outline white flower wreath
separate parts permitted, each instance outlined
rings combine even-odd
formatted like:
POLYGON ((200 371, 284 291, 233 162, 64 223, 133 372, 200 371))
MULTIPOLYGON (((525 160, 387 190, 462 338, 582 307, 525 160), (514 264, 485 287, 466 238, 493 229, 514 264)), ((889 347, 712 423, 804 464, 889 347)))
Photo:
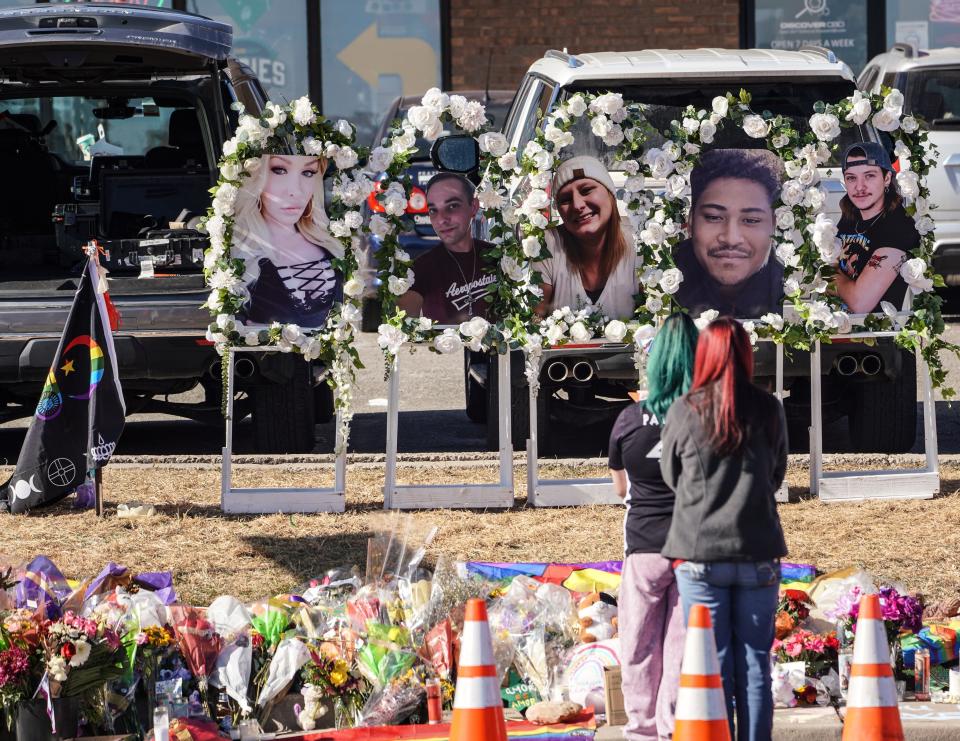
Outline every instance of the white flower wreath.
POLYGON ((220 175, 216 187, 212 189, 213 201, 203 225, 211 242, 205 254, 204 271, 211 292, 205 304, 215 317, 206 334, 222 355, 229 346, 275 346, 282 352, 299 352, 308 360, 321 360, 328 370, 327 383, 332 387, 341 422, 340 447, 345 447, 348 441, 353 382, 359 361, 353 342, 361 317, 359 301, 363 288, 356 275, 359 262, 359 237, 364 230, 360 207, 373 185, 360 166, 367 152, 356 146, 356 129, 344 119, 336 122, 324 119, 306 96, 286 106, 268 103, 260 117, 241 112, 235 136, 225 142, 219 165, 220 175), (327 207, 327 231, 343 245, 343 256, 332 261, 343 278, 343 301, 332 308, 323 328, 307 330, 293 324, 274 323, 268 328, 257 329, 238 323, 236 316, 248 297, 244 261, 231 254, 236 202, 243 182, 260 163, 260 158, 272 154, 295 154, 319 156, 336 165, 332 201, 327 207))
POLYGON ((484 105, 459 95, 448 95, 433 87, 424 96, 420 105, 410 108, 406 118, 391 130, 384 144, 372 149, 369 166, 372 173, 385 172, 376 197, 384 211, 371 216, 370 229, 382 242, 375 256, 382 267, 380 295, 385 321, 378 328, 378 343, 389 360, 407 342, 430 343, 431 349, 444 354, 460 352, 464 346, 476 351, 495 349, 504 353, 515 338, 513 317, 518 313, 517 293, 511 288, 524 283, 524 276, 518 275, 504 238, 509 234, 501 207, 506 200, 502 193, 503 172, 516 166, 515 154, 508 152, 507 139, 498 132, 486 131, 488 125, 484 105), (403 229, 402 219, 410 193, 402 178, 415 148, 417 134, 431 142, 443 134, 443 124, 451 120, 462 130, 475 135, 481 151, 480 170, 485 174, 476 194, 480 205, 491 224, 492 258, 496 263, 497 279, 491 286, 489 297, 490 316, 506 317, 504 321, 491 322, 481 317, 475 317, 455 327, 438 328, 428 317, 409 317, 396 308, 396 299, 416 284, 412 257, 400 247, 398 235, 403 229))

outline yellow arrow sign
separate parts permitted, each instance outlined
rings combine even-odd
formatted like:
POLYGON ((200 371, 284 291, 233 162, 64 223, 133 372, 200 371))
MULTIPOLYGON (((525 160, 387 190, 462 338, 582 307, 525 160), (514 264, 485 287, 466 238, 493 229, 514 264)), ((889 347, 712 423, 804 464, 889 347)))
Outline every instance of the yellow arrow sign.
POLYGON ((382 37, 378 35, 376 23, 373 23, 339 53, 337 58, 372 87, 378 88, 380 75, 393 74, 401 76, 403 96, 420 94, 438 84, 437 56, 433 47, 423 39, 412 37, 382 37))

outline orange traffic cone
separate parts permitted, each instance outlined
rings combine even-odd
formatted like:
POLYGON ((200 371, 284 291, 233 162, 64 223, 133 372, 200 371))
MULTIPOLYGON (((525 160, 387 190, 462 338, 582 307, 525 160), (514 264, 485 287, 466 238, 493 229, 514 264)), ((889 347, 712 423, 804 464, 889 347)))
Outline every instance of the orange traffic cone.
POLYGON ((904 736, 899 711, 898 700, 890 663, 888 645, 878 595, 872 594, 863 596, 860 602, 847 702, 847 707, 842 736, 843 741, 904 741, 904 736))
POLYGON ((450 741, 506 741, 507 735, 501 697, 485 603, 482 599, 471 599, 467 601, 458 667, 450 741))
POLYGON ((727 716, 726 705, 710 612, 705 605, 692 605, 689 615, 675 717, 674 741, 730 741, 730 731, 727 716))

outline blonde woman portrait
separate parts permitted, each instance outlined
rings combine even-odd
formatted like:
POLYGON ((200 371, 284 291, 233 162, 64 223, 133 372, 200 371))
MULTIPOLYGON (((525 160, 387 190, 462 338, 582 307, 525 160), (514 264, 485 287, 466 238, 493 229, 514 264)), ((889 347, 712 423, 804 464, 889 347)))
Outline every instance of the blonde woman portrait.
POLYGON ((546 233, 546 245, 550 255, 537 266, 543 279, 543 299, 536 312, 544 317, 554 310, 566 306, 576 310, 593 305, 609 318, 627 319, 635 312, 635 296, 638 292, 637 257, 632 238, 623 228, 615 194, 615 186, 605 165, 597 158, 590 156, 577 156, 562 162, 557 169, 553 185, 554 199, 562 224, 546 233))
POLYGON ((324 210, 323 177, 327 164, 325 158, 303 155, 265 155, 259 159, 251 174, 245 179, 238 195, 233 232, 233 256, 245 260, 244 278, 249 294, 241 314, 241 320, 248 324, 293 323, 305 328, 322 328, 334 303, 342 300, 342 277, 331 261, 343 256, 343 246, 327 231, 328 219, 324 210))

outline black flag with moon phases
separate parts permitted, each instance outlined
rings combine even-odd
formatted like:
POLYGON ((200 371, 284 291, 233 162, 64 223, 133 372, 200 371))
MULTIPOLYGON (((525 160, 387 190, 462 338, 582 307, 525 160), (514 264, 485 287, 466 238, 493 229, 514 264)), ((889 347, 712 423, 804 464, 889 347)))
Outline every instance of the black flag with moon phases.
POLYGON ((0 498, 12 512, 19 513, 56 502, 75 490, 110 460, 124 426, 125 408, 117 371, 116 356, 105 298, 106 280, 99 275, 97 258, 95 254, 89 259, 83 274, 12 477, 0 491, 0 498))

